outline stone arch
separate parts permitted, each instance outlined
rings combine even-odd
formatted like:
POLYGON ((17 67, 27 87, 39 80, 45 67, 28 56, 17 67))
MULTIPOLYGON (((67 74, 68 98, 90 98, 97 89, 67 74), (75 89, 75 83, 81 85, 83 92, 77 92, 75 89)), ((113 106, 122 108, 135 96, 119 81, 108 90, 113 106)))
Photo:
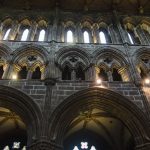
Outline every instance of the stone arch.
POLYGON ((87 65, 89 65, 90 61, 90 54, 87 53, 86 50, 80 47, 76 46, 67 46, 69 47, 64 47, 58 51, 56 53, 56 61, 57 59, 56 63, 58 64, 62 64, 63 60, 67 57, 70 56, 74 56, 79 57, 82 61, 83 59, 83 63, 87 65))
MULTIPOLYGON (((127 69, 129 65, 125 54, 119 50, 111 47, 103 47, 103 48, 95 50, 93 53, 93 58, 92 62, 95 64, 96 64, 97 67, 102 66, 107 66, 107 70, 105 67, 106 70, 113 72, 113 68, 117 69, 119 74, 118 75, 120 74, 122 77, 123 81, 129 81, 129 73, 130 73, 127 69)), ((109 80, 110 82, 112 79, 111 74, 109 80)))
POLYGON ((99 48, 92 53, 94 54, 92 54, 94 59, 92 61, 93 63, 97 63, 97 60, 101 57, 105 55, 106 56, 111 56, 115 58, 121 62, 122 60, 123 62, 122 66, 123 65, 127 65, 128 63, 126 59, 126 55, 124 53, 117 49, 112 47, 101 47, 103 48, 99 48))
POLYGON ((12 50, 6 45, 1 43, 0 46, 0 54, 3 55, 8 59, 9 59, 10 55, 12 50))
POLYGON ((47 50, 43 47, 38 45, 28 44, 30 45, 26 45, 17 49, 13 52, 13 56, 12 61, 14 66, 13 70, 14 74, 18 74, 18 72, 22 70, 22 67, 26 66, 27 68, 28 73, 26 74, 28 74, 27 78, 30 79, 32 74, 34 71, 36 66, 39 66, 40 69, 42 74, 41 77, 41 79, 44 79, 45 71, 46 66, 48 61, 48 54, 47 50))
POLYGON ((28 144, 30 144, 35 140, 40 137, 40 127, 41 127, 40 123, 42 116, 42 115, 41 111, 39 107, 33 100, 33 99, 28 96, 24 93, 18 90, 11 87, 3 86, 1 84, 0 89, 0 107, 3 107, 9 109, 13 111, 22 118, 23 122, 26 124, 27 128, 28 140, 28 144))
POLYGON ((19 55, 23 56, 27 55, 29 53, 33 53, 34 54, 35 53, 39 55, 43 60, 45 64, 48 60, 48 54, 47 49, 46 49, 43 47, 39 45, 31 44, 30 44, 20 47, 13 52, 13 59, 11 60, 15 61, 21 56, 19 55))
POLYGON ((52 141, 56 142, 56 144, 62 145, 62 143, 64 139, 65 133, 69 125, 76 116, 79 115, 80 110, 84 109, 99 108, 102 110, 104 110, 120 120, 124 123, 134 137, 136 148, 139 148, 145 145, 145 147, 150 145, 150 133, 149 128, 147 124, 147 119, 142 111, 129 100, 125 97, 113 91, 103 88, 97 87, 93 87, 78 92, 72 95, 65 100, 58 106, 50 117, 49 119, 51 123, 49 127, 49 135, 51 135, 52 141))
POLYGON ((141 48, 135 51, 136 52, 132 55, 134 56, 133 59, 134 57, 133 61, 139 73, 141 72, 140 68, 143 70, 145 75, 150 73, 150 52, 148 48, 143 48, 145 47, 141 48))

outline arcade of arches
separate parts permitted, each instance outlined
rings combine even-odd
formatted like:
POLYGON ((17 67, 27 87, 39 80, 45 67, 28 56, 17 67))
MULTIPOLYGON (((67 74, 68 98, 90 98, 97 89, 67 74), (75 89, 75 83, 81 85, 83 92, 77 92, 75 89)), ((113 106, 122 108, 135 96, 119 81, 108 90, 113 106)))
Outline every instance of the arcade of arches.
POLYGON ((21 1, 15 0, 11 1, 5 0, 0 0, 0 150, 11 150, 15 149, 22 150, 150 150, 150 15, 150 0, 145 0, 60 0, 25 0, 21 1))

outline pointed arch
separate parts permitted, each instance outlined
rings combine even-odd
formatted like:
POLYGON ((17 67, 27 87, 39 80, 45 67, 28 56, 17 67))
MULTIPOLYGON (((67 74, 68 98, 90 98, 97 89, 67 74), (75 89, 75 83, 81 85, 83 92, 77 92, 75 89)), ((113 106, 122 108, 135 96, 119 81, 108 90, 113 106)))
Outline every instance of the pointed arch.
POLYGON ((40 109, 37 104, 33 101, 33 99, 28 96, 24 93, 18 90, 11 87, 4 86, 0 85, 0 107, 3 107, 9 109, 13 111, 18 115, 20 116, 23 121, 26 125, 27 127, 28 139, 28 143, 29 143, 33 142, 34 138, 39 138, 41 133, 40 132, 40 122, 42 118, 42 114, 40 109))
POLYGON ((69 97, 65 100, 56 108, 54 112, 49 118, 52 122, 52 123, 49 127, 49 133, 55 141, 58 141, 57 145, 58 144, 62 144, 64 139, 65 133, 69 125, 75 117, 79 115, 78 113, 84 108, 84 110, 95 108, 103 110, 109 113, 113 116, 117 118, 125 124, 128 128, 133 136, 135 141, 139 138, 141 142, 140 144, 145 144, 150 145, 150 141, 149 139, 150 135, 149 128, 147 124, 147 119, 144 114, 138 107, 125 97, 119 94, 107 89, 97 87, 93 87, 78 92, 69 97))

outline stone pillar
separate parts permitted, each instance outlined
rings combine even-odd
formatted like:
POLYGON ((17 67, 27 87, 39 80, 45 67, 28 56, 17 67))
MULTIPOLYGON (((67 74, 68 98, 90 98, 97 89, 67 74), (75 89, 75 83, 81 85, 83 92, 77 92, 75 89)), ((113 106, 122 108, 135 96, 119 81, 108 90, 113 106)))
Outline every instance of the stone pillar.
POLYGON ((7 79, 8 72, 10 67, 10 63, 9 65, 8 63, 4 65, 3 68, 4 72, 2 78, 3 79, 7 79))
POLYGON ((5 23, 1 22, 0 27, 0 40, 2 40, 3 36, 3 28, 4 24, 5 23))
POLYGON ((95 23, 93 26, 93 31, 90 32, 92 32, 91 35, 93 41, 91 42, 98 43, 99 43, 99 30, 98 32, 99 28, 98 30, 98 24, 95 23))
POLYGON ((12 76, 14 68, 13 63, 10 61, 8 64, 3 76, 3 79, 12 79, 12 76))
POLYGON ((52 39, 52 25, 49 23, 48 23, 46 36, 47 37, 47 41, 51 41, 52 39))
POLYGON ((130 80, 127 69, 125 68, 120 68, 118 71, 119 74, 121 74, 122 80, 125 81, 130 81, 130 80))
POLYGON ((116 24, 121 38, 123 43, 128 43, 129 41, 127 37, 127 35, 125 31, 123 29, 120 23, 117 12, 114 10, 113 12, 116 24))
POLYGON ((45 69, 46 65, 44 65, 40 68, 41 74, 41 80, 45 79, 45 69))
POLYGON ((36 35, 37 27, 38 26, 36 22, 33 22, 31 28, 30 26, 30 30, 28 38, 29 41, 34 41, 35 35, 36 35))
POLYGON ((74 68, 71 73, 71 80, 76 80, 76 73, 74 68))
POLYGON ((136 29, 136 33, 138 37, 139 35, 139 38, 142 44, 145 45, 149 44, 148 40, 145 34, 139 25, 136 29))
POLYGON ((77 24, 77 35, 76 33, 77 37, 77 42, 79 43, 83 43, 84 42, 83 38, 83 34, 81 28, 79 21, 77 24))
POLYGON ((10 33, 10 40, 15 40, 16 38, 16 36, 19 32, 20 26, 22 25, 18 24, 18 21, 13 21, 13 23, 10 33))
POLYGON ((33 70, 30 68, 28 69, 27 78, 28 80, 32 79, 33 70))
POLYGON ((112 72, 111 70, 108 70, 107 74, 108 78, 108 81, 111 81, 109 82, 113 81, 112 72))

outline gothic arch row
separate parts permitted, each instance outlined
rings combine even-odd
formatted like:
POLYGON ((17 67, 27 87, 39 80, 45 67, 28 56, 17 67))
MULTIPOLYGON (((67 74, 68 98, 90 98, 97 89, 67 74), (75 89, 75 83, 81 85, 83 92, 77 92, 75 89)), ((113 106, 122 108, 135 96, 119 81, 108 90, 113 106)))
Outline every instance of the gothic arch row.
MULTIPOLYGON (((119 130, 118 125, 124 128, 124 132, 129 136, 121 137, 126 139, 127 141, 126 145, 132 136, 134 143, 134 149, 149 148, 150 144, 150 135, 149 128, 147 124, 147 119, 144 113, 134 104, 129 100, 123 96, 110 90, 97 87, 92 87, 76 93, 70 96, 66 99, 60 104, 56 107, 52 114, 48 114, 48 133, 44 136, 48 137, 46 143, 48 144, 50 140, 54 145, 55 145, 62 149, 64 148, 63 142, 64 142, 66 138, 73 134, 82 128, 84 128, 84 132, 88 128, 89 133, 91 129, 90 125, 92 121, 96 125, 98 125, 98 128, 103 128, 97 131, 103 134, 101 136, 107 135, 106 141, 107 139, 109 145, 113 144, 113 148, 119 149, 118 146, 111 135, 112 134, 109 130, 104 121, 109 121, 109 124, 113 126, 115 129, 119 130), (76 128, 76 125, 81 124, 80 128, 76 128), (102 121, 105 117, 106 120, 102 121), (101 131, 104 130, 104 132, 101 131)), ((19 131, 19 127, 18 121, 22 120, 26 126, 27 136, 27 145, 29 146, 36 142, 40 142, 42 137, 41 131, 42 119, 43 117, 40 109, 36 103, 28 96, 20 91, 17 90, 10 87, 0 86, 0 118, 3 119, 8 116, 9 121, 14 119, 17 125, 16 127, 19 131), (11 113, 11 118, 9 117, 11 113)), ((3 121, 1 119, 0 129, 3 122, 5 124, 6 119, 3 121)), ((0 133, 1 135, 3 130, 2 129, 0 133)), ((58 149, 55 146, 54 149, 58 149)))
MULTIPOLYGON (((86 49, 76 46, 67 46, 69 47, 64 47, 55 52, 55 57, 53 63, 58 70, 59 70, 56 76, 60 79, 65 80, 93 80, 92 77, 97 78, 101 77, 107 81, 130 81, 131 79, 129 78, 130 74, 130 67, 127 56, 119 50, 111 47, 105 47, 95 50, 92 54, 88 53, 86 49)), ((1 49, 0 53, 1 57, 0 62, 1 78, 5 79, 6 78, 12 78, 12 73, 20 76, 19 79, 44 79, 46 75, 47 63, 48 65, 50 55, 48 51, 44 47, 37 45, 26 45, 17 49, 12 52, 11 49, 4 45, 1 45, 0 49, 1 49)), ((143 48, 137 50, 133 55, 133 60, 136 69, 141 78, 143 79, 149 76, 150 72, 150 58, 149 49, 143 48)))
MULTIPOLYGON (((116 29, 114 24, 111 23, 111 19, 108 19, 101 17, 101 20, 99 17, 95 20, 92 20, 90 16, 83 17, 79 20, 72 18, 68 17, 68 18, 63 20, 63 19, 59 21, 58 30, 60 34, 58 36, 57 34, 57 39, 53 39, 53 36, 51 35, 53 31, 53 20, 47 21, 49 20, 42 17, 37 17, 37 19, 30 19, 30 17, 25 17, 25 16, 18 19, 14 19, 11 17, 7 17, 6 19, 2 19, 1 24, 0 38, 4 40, 29 41, 48 41, 55 40, 61 42, 67 42, 67 31, 71 31, 73 35, 73 42, 84 43, 98 43, 105 44, 114 43, 114 44, 118 43, 122 43, 122 40, 119 33, 116 29), (89 40, 85 42, 84 37, 85 30, 88 35, 89 40), (24 39, 22 39, 25 29, 27 32, 27 37, 24 39), (98 34, 102 33, 105 38, 105 42, 103 42, 102 37, 98 34), (41 39, 39 39, 40 34, 41 35, 41 39), (78 26, 78 29, 75 28, 78 26)), ((135 18, 126 17, 120 20, 120 21, 123 28, 128 43, 133 44, 145 44, 147 45, 150 41, 150 35, 149 31, 150 25, 149 20, 145 18, 141 18, 141 20, 137 22, 135 18)))

